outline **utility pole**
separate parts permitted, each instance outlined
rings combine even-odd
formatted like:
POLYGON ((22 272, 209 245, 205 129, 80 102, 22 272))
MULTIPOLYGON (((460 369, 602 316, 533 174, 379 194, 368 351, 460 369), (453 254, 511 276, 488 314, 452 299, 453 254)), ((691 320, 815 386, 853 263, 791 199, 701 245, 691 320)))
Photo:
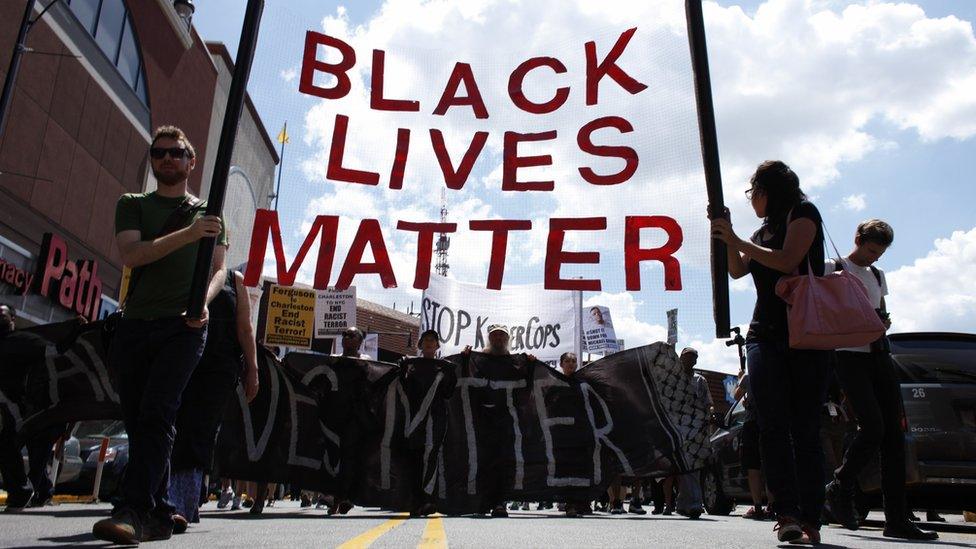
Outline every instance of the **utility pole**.
POLYGON ((37 0, 27 0, 25 10, 14 46, 4 84, 0 97, 0 136, 2 136, 5 128, 8 108, 12 97, 16 80, 23 54, 30 51, 26 44, 27 34, 35 23, 55 4, 61 0, 52 0, 41 12, 37 17, 30 20, 37 0))

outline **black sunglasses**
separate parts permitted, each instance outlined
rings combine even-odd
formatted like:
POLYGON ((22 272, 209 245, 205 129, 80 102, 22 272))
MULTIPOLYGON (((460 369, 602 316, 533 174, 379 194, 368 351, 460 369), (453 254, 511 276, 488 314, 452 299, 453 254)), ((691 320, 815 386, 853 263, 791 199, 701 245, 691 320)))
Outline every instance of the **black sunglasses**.
POLYGON ((162 159, 166 156, 167 152, 172 159, 182 159, 189 156, 189 152, 186 148, 176 147, 167 148, 151 147, 149 152, 151 157, 155 159, 162 159))

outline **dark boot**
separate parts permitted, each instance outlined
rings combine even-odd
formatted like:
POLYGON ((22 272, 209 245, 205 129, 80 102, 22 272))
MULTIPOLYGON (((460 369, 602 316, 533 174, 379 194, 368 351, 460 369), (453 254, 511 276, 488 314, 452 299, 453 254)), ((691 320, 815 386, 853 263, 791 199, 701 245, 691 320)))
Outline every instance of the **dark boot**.
POLYGON ((835 479, 826 486, 826 494, 825 507, 836 522, 845 528, 851 530, 858 530, 858 520, 854 510, 854 498, 853 489, 845 486, 839 481, 835 479))
POLYGON ((114 512, 110 518, 103 519, 95 523, 92 530, 93 535, 98 539, 121 545, 137 545, 143 540, 143 527, 141 518, 134 510, 127 508, 120 508, 114 512))
POLYGON ((892 522, 886 522, 883 533, 884 537, 912 540, 926 541, 937 540, 939 537, 936 532, 922 530, 909 520, 892 522))

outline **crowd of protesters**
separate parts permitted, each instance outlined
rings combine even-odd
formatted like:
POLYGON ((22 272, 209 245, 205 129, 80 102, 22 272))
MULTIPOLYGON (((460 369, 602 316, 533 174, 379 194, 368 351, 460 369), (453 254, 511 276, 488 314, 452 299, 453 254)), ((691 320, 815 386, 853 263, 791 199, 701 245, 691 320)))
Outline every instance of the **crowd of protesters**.
MULTIPOLYGON (((875 455, 881 454, 886 536, 924 540, 938 537, 913 525, 905 502, 904 438, 899 421, 900 398, 888 351, 882 343, 832 352, 794 349, 789 346, 786 303, 774 291, 779 280, 788 274, 845 270, 857 276, 887 323, 884 297, 888 291, 883 272, 873 266, 893 242, 893 230, 877 219, 859 225, 850 256, 826 261, 822 215, 801 190, 797 175, 781 161, 762 163, 752 177, 747 195, 762 226, 747 240, 736 235, 728 211, 712 217, 712 235, 726 244, 731 277, 752 276, 758 295, 746 342, 747 370, 742 373, 735 397, 744 399, 747 414, 741 438, 742 466, 746 469, 753 502, 745 517, 774 520, 778 540, 818 543, 825 507, 835 522, 854 530, 859 525, 853 504, 857 475, 875 455), (851 410, 859 428, 830 479, 824 479, 824 454, 820 434, 825 403, 851 410), (828 389, 835 378, 843 395, 828 402, 828 389)), ((213 459, 215 437, 224 408, 234 397, 249 402, 258 392, 257 350, 242 275, 223 266, 228 239, 221 219, 203 214, 204 205, 187 191, 187 177, 197 164, 193 147, 181 130, 168 126, 155 131, 149 153, 151 168, 159 185, 154 192, 123 195, 115 215, 117 247, 132 273, 111 342, 110 360, 118 373, 121 407, 129 443, 129 461, 110 517, 95 522, 93 533, 99 539, 124 544, 166 539, 200 519, 199 508, 207 493, 206 476, 213 459), (198 246, 205 237, 217 239, 205 308, 197 319, 185 310, 198 246)), ((611 514, 647 514, 642 504, 653 501, 652 513, 697 519, 704 512, 698 472, 658 479, 616 478, 601 501, 540 502, 539 509, 550 509, 555 503, 569 518, 602 511, 611 514)), ((54 492, 46 468, 54 441, 65 433, 63 426, 42 434, 28 445, 30 468, 26 475, 12 428, 0 430, 0 469, 8 495, 7 512, 47 503, 54 492)), ((329 515, 349 513, 360 449, 358 422, 366 419, 368 402, 337 400, 322 408, 322 420, 336 427, 341 438, 341 467, 334 494, 322 494, 287 488, 304 506, 327 505, 329 515)), ((9 399, 20 397, 28 365, 44 358, 45 342, 33 334, 16 332, 12 307, 0 306, 0 353, 4 361, 0 388, 9 399)), ((408 398, 419 399, 435 376, 442 384, 429 413, 442 418, 455 383, 452 369, 418 363, 403 367, 400 374, 408 398)), ((503 487, 509 484, 501 440, 483 447, 498 454, 485 457, 486 515, 506 518, 509 509, 528 509, 528 502, 506 502, 503 487)), ((218 507, 250 507, 255 514, 284 495, 287 487, 222 479, 218 507)), ((414 449, 418 480, 413 489, 412 515, 425 516, 436 512, 436 501, 423 487, 436 472, 426 468, 421 441, 414 449)), ((699 352, 688 347, 680 352, 680 362, 703 408, 714 411, 706 380, 694 372, 699 352)), ((352 326, 341 335, 341 357, 371 359, 360 352, 365 333, 352 326)), ((484 354, 510 355, 508 327, 491 325, 484 354)), ((363 370, 341 360, 335 370, 343 385, 367 384, 363 370)), ((475 408, 487 421, 510 422, 494 400, 482 399, 475 408)), ((435 358, 440 335, 429 330, 418 339, 419 357, 435 358)), ((580 364, 572 352, 559 358, 559 371, 571 377, 580 364)), ((353 389, 341 395, 367 394, 353 389)), ((498 371, 495 376, 522 374, 498 371)))

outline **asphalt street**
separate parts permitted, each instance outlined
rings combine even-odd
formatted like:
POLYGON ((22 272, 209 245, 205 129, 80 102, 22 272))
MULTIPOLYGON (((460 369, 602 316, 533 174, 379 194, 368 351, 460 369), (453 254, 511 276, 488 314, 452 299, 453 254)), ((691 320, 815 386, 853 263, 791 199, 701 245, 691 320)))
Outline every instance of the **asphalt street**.
MULTIPOLYGON (((281 502, 258 517, 243 511, 218 510, 212 501, 204 507, 202 522, 191 526, 187 533, 165 542, 143 543, 148 547, 368 547, 616 547, 641 547, 748 548, 777 546, 772 530, 773 523, 747 521, 736 514, 728 517, 705 516, 697 521, 676 517, 597 514, 590 517, 568 519, 553 511, 516 511, 507 519, 456 517, 412 519, 394 513, 357 509, 345 517, 327 517, 324 510, 300 509, 296 503, 281 502)), ((20 515, 0 514, 0 546, 11 547, 105 546, 90 534, 92 522, 108 514, 109 508, 106 504, 63 504, 56 507, 30 510, 20 515)), ((823 530, 823 547, 895 548, 921 546, 884 539, 878 525, 853 532, 829 526, 823 530)), ((932 544, 947 547, 976 547, 976 524, 963 524, 961 515, 948 515, 949 523, 941 527, 941 540, 932 544)))

